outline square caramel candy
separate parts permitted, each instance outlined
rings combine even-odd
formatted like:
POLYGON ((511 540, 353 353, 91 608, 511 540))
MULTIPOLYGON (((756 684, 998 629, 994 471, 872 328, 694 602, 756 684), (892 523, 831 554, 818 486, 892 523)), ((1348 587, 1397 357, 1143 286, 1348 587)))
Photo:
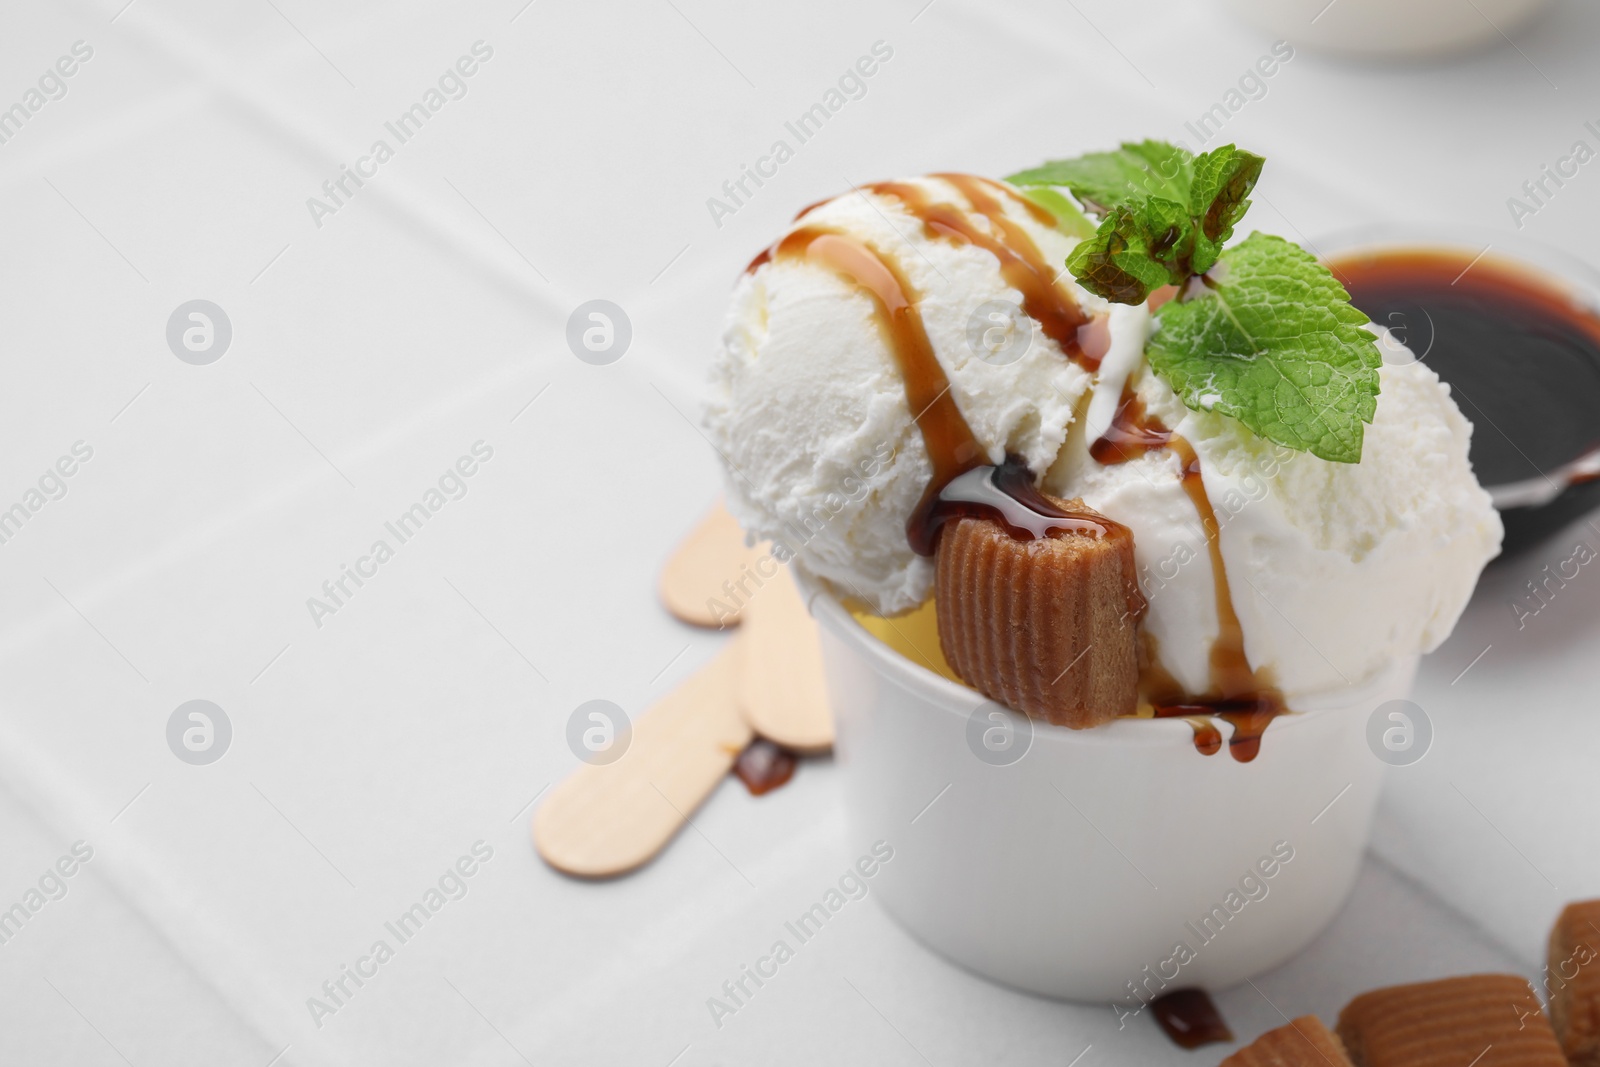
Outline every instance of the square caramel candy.
POLYGON ((1569 1062, 1576 1067, 1600 1067, 1600 899, 1570 904, 1564 909, 1551 932, 1545 981, 1553 1026, 1569 1062))
POLYGON ((1136 584, 1132 535, 1124 528, 1074 501, 1044 498, 1083 526, 1097 529, 1099 534, 1065 533, 1019 541, 994 519, 963 517, 945 526, 938 543, 935 580, 940 645, 948 663, 963 680, 985 695, 1037 719, 1076 729, 1093 727, 1137 709, 1139 669, 1137 624, 1146 606, 1136 584))
POLYGON ((1286 1025, 1270 1031, 1223 1061, 1220 1067, 1352 1067, 1338 1038, 1315 1015, 1296 1018, 1286 1025))
POLYGON ((1375 990, 1354 998, 1340 1014, 1337 1031, 1355 1067, 1567 1067, 1561 1048, 1527 981, 1512 975, 1474 975, 1375 990))

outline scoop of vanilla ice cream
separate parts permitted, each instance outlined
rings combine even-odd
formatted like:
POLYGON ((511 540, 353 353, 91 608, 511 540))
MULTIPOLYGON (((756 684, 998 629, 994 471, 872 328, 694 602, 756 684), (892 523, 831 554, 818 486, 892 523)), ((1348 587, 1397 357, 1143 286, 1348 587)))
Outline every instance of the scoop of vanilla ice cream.
MULTIPOLYGON (((932 587, 932 562, 911 552, 904 526, 932 477, 928 455, 907 403, 903 379, 867 296, 824 265, 776 257, 740 279, 732 297, 704 417, 707 434, 728 464, 728 506, 750 535, 773 541, 778 551, 843 599, 859 601, 881 614, 895 614, 924 602, 932 587)), ((993 253, 928 234, 897 198, 863 190, 813 208, 797 223, 850 235, 893 263, 916 294, 926 332, 960 410, 995 463, 1011 451, 1024 456, 1035 471, 1048 468, 1062 446, 1076 404, 1090 386, 1090 375, 1068 359, 1034 321, 1020 318, 1032 335, 1022 356, 1000 366, 968 342, 969 322, 989 300, 1021 304, 1021 294, 1005 282, 993 253)), ((1062 264, 1074 240, 1040 224, 1020 205, 1007 202, 1006 215, 1025 229, 1048 263, 1062 264)), ((908 179, 956 206, 968 206, 960 190, 938 178, 908 179)), ((1063 278, 1088 313, 1106 305, 1063 278)), ((974 213, 971 224, 992 233, 987 220, 974 213)))
MULTIPOLYGON (((1399 658, 1433 650, 1447 637, 1464 609, 1484 565, 1500 551, 1502 522, 1467 461, 1472 429, 1433 370, 1411 359, 1400 343, 1376 327, 1385 353, 1375 419, 1366 429, 1360 464, 1333 463, 1259 438, 1233 418, 1191 410, 1142 362, 1130 367, 1134 389, 1149 413, 1187 440, 1199 459, 1203 484, 1216 516, 1224 567, 1251 666, 1266 671, 1291 696, 1360 683, 1399 658)), ((1120 465, 1102 466, 1087 456, 1103 394, 1120 370, 1108 358, 1083 428, 1073 434, 1045 481, 1047 492, 1076 497, 1134 530, 1136 564, 1149 609, 1142 626, 1155 640, 1162 664, 1191 693, 1208 687, 1210 648, 1219 628, 1212 562, 1194 504, 1182 487, 1178 456, 1163 450, 1120 465)))
MULTIPOLYGON (((1153 416, 1193 446, 1216 520, 1227 583, 1250 663, 1290 696, 1360 683, 1397 659, 1433 649, 1449 634, 1503 536, 1500 520, 1467 461, 1471 428, 1436 375, 1375 326, 1385 351, 1380 394, 1359 465, 1333 463, 1268 442, 1230 417, 1189 410, 1143 358, 1152 318, 1146 306, 1109 305, 1063 278, 1087 313, 1107 313, 1111 346, 1095 375, 1072 363, 1033 321, 1025 355, 1000 366, 969 339, 969 324, 986 301, 1022 302, 988 250, 926 234, 922 224, 893 197, 863 190, 814 208, 797 223, 848 234, 893 263, 915 292, 928 338, 963 415, 996 464, 1009 452, 1022 455, 1050 494, 1083 502, 1132 529, 1141 587, 1150 604, 1143 622, 1165 669, 1194 695, 1210 689, 1210 651, 1219 630, 1218 602, 1207 537, 1171 449, 1107 467, 1091 459, 1088 446, 1109 426, 1127 382, 1153 416)), ((740 278, 715 362, 704 425, 727 464, 729 507, 747 530, 835 594, 886 615, 917 607, 932 590, 932 562, 911 552, 904 527, 932 477, 928 455, 906 400, 903 378, 868 296, 826 266, 778 256, 740 278)), ((1009 203, 1006 214, 1024 228, 1049 263, 1063 263, 1075 241, 1009 203)), ((967 204, 960 190, 939 178, 911 179, 949 203, 967 204)))

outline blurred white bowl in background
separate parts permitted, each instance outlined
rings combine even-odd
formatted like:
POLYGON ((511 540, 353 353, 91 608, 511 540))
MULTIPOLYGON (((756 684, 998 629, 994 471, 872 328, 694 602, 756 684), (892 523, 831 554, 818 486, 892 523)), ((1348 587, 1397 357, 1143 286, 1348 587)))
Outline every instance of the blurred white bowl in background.
POLYGON ((1548 0, 1291 0, 1222 0, 1223 4, 1242 19, 1295 45, 1354 56, 1421 56, 1457 52, 1497 42, 1550 4, 1548 0))

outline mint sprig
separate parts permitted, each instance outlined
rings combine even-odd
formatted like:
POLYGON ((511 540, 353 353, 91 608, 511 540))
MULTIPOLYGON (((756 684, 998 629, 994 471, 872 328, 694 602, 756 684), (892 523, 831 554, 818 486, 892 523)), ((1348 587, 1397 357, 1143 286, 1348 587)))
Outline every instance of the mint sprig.
POLYGON ((1113 302, 1135 304, 1143 302, 1153 290, 1168 284, 1182 284, 1191 274, 1190 264, 1194 249, 1193 231, 1178 204, 1158 197, 1134 205, 1113 207, 1092 236, 1074 246, 1066 261, 1067 267, 1085 288, 1113 302))
POLYGON ((1198 157, 1164 142, 1127 143, 1120 150, 1053 162, 1007 179, 1026 188, 1042 185, 1065 187, 1088 211, 1103 220, 1094 236, 1077 246, 1066 265, 1086 288, 1113 302, 1140 303, 1159 286, 1181 284, 1189 277, 1211 268, 1250 203, 1248 199, 1265 160, 1229 144, 1198 157))
POLYGON ((1139 304, 1165 284, 1179 287, 1179 295, 1161 306, 1148 350, 1150 363, 1191 409, 1235 417, 1260 436, 1334 462, 1360 462, 1365 425, 1374 418, 1381 360, 1372 335, 1361 328, 1369 321, 1330 272, 1305 251, 1283 239, 1256 233, 1229 250, 1224 248, 1247 209, 1265 160, 1231 145, 1197 156, 1164 142, 1125 143, 1120 150, 1051 162, 1007 179, 1024 188, 1066 189, 1100 223, 1094 234, 1075 246, 1065 265, 1083 287, 1113 302, 1139 304))

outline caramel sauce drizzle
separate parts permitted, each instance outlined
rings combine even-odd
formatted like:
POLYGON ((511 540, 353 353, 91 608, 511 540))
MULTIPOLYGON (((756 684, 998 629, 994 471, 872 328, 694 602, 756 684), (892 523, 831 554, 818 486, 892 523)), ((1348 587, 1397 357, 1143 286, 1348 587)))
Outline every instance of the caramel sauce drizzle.
POLYGON ((879 182, 867 187, 870 191, 898 199, 908 212, 921 221, 927 235, 982 248, 997 258, 1005 281, 1022 294, 1022 308, 1072 361, 1092 372, 1106 352, 1103 346, 1087 347, 1079 333, 1092 322, 1069 292, 1056 283, 1063 271, 1051 267, 1026 231, 1006 212, 997 192, 1025 205, 1036 219, 1042 214, 1046 225, 1054 227, 1054 219, 1024 197, 995 183, 966 174, 934 174, 961 192, 975 213, 988 221, 992 234, 976 226, 970 212, 951 202, 936 200, 934 192, 925 186, 902 182, 879 182))
POLYGON ((797 222, 811 212, 837 198, 834 196, 830 196, 811 203, 804 207, 795 214, 793 221, 797 222))
POLYGON ((891 261, 858 240, 828 229, 806 226, 788 233, 771 251, 776 258, 806 258, 852 283, 873 301, 877 320, 900 370, 908 403, 934 469, 927 489, 907 522, 907 540, 915 551, 926 556, 934 554, 940 529, 948 520, 975 513, 997 519, 1015 538, 1030 539, 1059 529, 1098 536, 1131 536, 1124 526, 1062 508, 1035 489, 1033 475, 1018 457, 1008 457, 1006 464, 995 468, 958 407, 947 375, 938 361, 916 305, 914 291, 891 261), (957 478, 980 468, 988 469, 990 484, 1023 512, 964 494, 961 499, 947 499, 944 492, 957 478))
POLYGON ((1182 716, 1190 725, 1193 731, 1195 747, 1203 755, 1209 756, 1214 755, 1221 750, 1223 740, 1220 731, 1210 719, 1202 716, 1182 716))
POLYGON ((1231 1042, 1235 1039, 1215 1003, 1204 990, 1188 988, 1176 990, 1162 995, 1149 1002, 1160 1028, 1179 1047, 1192 1050, 1212 1043, 1231 1042))
POLYGON ((1152 451, 1167 448, 1173 437, 1172 433, 1146 413, 1143 402, 1125 385, 1111 424, 1100 438, 1090 445, 1090 457, 1102 465, 1109 466, 1132 460, 1152 451))
POLYGON ((1035 485, 1033 475, 1022 457, 1012 454, 1001 466, 978 468, 963 475, 944 487, 924 526, 908 529, 915 550, 919 540, 928 550, 922 554, 932 555, 936 548, 938 533, 945 523, 964 517, 982 517, 997 521, 1017 540, 1040 539, 1059 532, 1125 543, 1125 558, 1131 562, 1122 573, 1126 616, 1136 621, 1142 618, 1148 606, 1131 565, 1133 533, 1128 528, 1102 516, 1073 511, 1042 493, 1035 485))
POLYGON ((1250 762, 1259 752, 1262 736, 1274 718, 1288 711, 1281 693, 1252 670, 1245 652, 1243 631, 1234 604, 1220 545, 1220 525, 1203 483, 1199 458, 1190 444, 1149 415, 1129 385, 1125 387, 1110 428, 1090 446, 1090 456, 1104 466, 1125 462, 1164 448, 1178 455, 1182 487, 1192 502, 1205 534, 1212 570, 1219 631, 1210 651, 1210 686, 1205 696, 1189 697, 1166 671, 1147 669, 1144 681, 1157 717, 1183 717, 1194 728, 1196 748, 1208 756, 1220 750, 1220 734, 1208 718, 1221 718, 1233 727, 1228 750, 1239 762, 1250 762))
POLYGON ((1066 532, 1097 539, 1131 537, 1131 531, 1111 520, 1063 508, 1035 487, 1033 474, 1022 457, 1011 453, 1000 466, 982 466, 968 471, 943 486, 932 509, 921 524, 907 531, 914 551, 931 557, 936 551, 938 534, 946 523, 964 517, 988 517, 1000 523, 1015 540, 1037 540, 1058 532, 1066 532))
POLYGON ((900 368, 908 405, 923 439, 934 472, 929 485, 908 523, 908 536, 914 550, 930 555, 933 530, 928 529, 942 489, 957 477, 988 462, 988 456, 958 408, 947 376, 936 358, 910 288, 894 265, 858 240, 833 231, 802 226, 777 243, 776 257, 806 258, 825 267, 854 284, 874 302, 877 321, 900 368))
POLYGON ((743 272, 745 274, 753 274, 758 268, 772 260, 773 256, 773 246, 768 246, 760 251, 747 265, 743 272))
MULTIPOLYGON (((1054 230, 1056 220, 1048 211, 1005 184, 977 176, 955 173, 932 174, 959 191, 969 203, 971 211, 947 200, 937 200, 934 190, 908 182, 882 181, 863 187, 863 191, 893 197, 922 222, 927 235, 983 248, 998 259, 1004 280, 1023 295, 1023 309, 1072 361, 1091 371, 1097 368, 1110 344, 1104 316, 1092 318, 1084 313, 1070 291, 1058 284, 1065 271, 1050 264, 1025 229, 1005 209, 1005 200, 1021 207, 1037 224, 1054 230), (972 213, 985 218, 993 232, 986 232, 973 223, 972 213)), ((744 271, 750 274, 773 258, 776 246, 761 250, 744 271)), ((795 217, 796 222, 835 198, 830 197, 805 206, 795 217)))
POLYGON ((783 786, 790 780, 795 772, 798 760, 794 753, 764 738, 757 737, 741 752, 734 763, 733 772, 747 788, 751 795, 760 796, 783 786))

